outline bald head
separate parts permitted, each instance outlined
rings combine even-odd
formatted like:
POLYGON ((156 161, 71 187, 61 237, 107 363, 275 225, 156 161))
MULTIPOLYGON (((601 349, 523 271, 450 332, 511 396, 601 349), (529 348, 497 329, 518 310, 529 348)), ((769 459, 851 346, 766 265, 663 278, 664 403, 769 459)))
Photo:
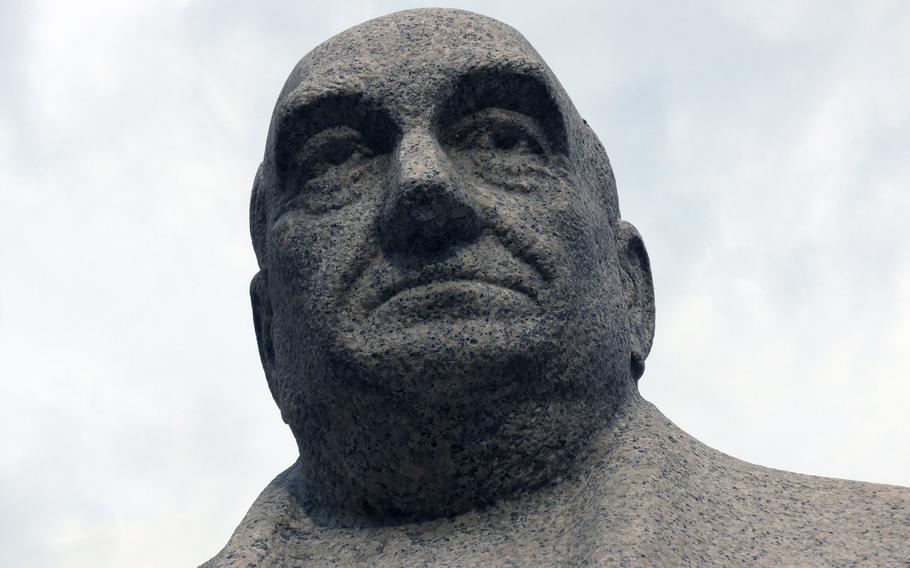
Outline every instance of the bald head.
POLYGON ((256 178, 251 207, 251 227, 260 269, 251 287, 257 338, 269 388, 298 442, 308 487, 331 507, 431 513, 460 510, 512 489, 530 477, 548 478, 568 459, 539 454, 537 447, 572 449, 582 442, 635 387, 653 333, 653 306, 646 255, 636 230, 619 219, 614 182, 607 156, 541 58, 520 34, 496 20, 455 10, 414 10, 372 20, 335 36, 304 57, 291 73, 275 106, 264 159, 256 178))
POLYGON ((488 107, 504 108, 535 117, 552 142, 599 192, 612 220, 619 219, 615 182, 607 155, 539 54, 518 31, 492 18, 460 10, 440 9, 421 9, 398 12, 357 25, 327 40, 301 59, 290 74, 278 98, 269 131, 264 160, 257 175, 251 203, 251 232, 258 260, 263 268, 265 231, 276 211, 275 198, 290 151, 327 123, 345 122, 369 123, 380 145, 388 148, 400 143, 402 132, 417 124, 427 124, 437 130, 463 115, 488 107))

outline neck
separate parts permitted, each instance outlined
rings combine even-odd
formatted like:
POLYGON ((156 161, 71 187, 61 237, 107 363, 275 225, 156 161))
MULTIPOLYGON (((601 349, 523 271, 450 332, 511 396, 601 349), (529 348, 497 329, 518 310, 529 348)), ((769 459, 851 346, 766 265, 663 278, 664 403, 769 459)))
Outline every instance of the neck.
POLYGON ((344 393, 310 411, 295 432, 301 457, 299 496, 313 516, 347 520, 354 523, 399 522, 452 515, 487 506, 493 502, 571 478, 588 456, 592 440, 611 425, 614 417, 639 397, 633 381, 600 380, 589 384, 613 385, 593 392, 564 387, 547 389, 545 393, 513 392, 478 403, 391 400, 387 393, 344 393))

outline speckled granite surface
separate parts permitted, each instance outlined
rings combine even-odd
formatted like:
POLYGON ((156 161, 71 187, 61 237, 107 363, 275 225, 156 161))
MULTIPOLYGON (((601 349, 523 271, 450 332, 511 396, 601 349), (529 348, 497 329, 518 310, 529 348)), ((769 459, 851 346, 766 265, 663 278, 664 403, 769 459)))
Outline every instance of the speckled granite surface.
POLYGON ((795 474, 749 464, 713 450, 682 432, 649 403, 639 400, 625 408, 610 430, 599 438, 578 474, 531 493, 518 495, 487 508, 446 519, 396 525, 347 527, 316 523, 306 515, 294 492, 298 481, 295 466, 280 475, 264 491, 225 548, 206 567, 287 566, 893 566, 906 566, 910 560, 910 489, 795 474))
POLYGON ((637 229, 620 218, 615 181, 606 153, 546 64, 518 32, 490 18, 455 10, 415 10, 375 19, 335 36, 301 59, 279 95, 251 199, 250 226, 260 270, 251 285, 255 330, 268 385, 297 442, 301 458, 263 492, 222 552, 204 566, 509 566, 838 565, 899 566, 910 563, 910 489, 794 475, 750 465, 710 449, 679 430, 639 396, 637 387, 654 335, 654 299, 649 258, 637 229))

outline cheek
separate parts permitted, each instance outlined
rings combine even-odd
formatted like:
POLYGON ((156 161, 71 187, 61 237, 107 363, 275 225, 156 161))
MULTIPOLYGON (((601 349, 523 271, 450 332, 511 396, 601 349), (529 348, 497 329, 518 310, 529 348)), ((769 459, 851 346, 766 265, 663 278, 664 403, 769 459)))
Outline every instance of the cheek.
POLYGON ((299 295, 299 291, 312 290, 311 283, 319 278, 320 259, 325 252, 315 233, 307 230, 308 224, 297 214, 292 212, 285 214, 274 223, 269 231, 267 239, 268 246, 267 253, 270 278, 270 283, 282 300, 299 295))
POLYGON ((596 194, 596 190, 588 189, 583 189, 578 191, 572 204, 573 216, 577 219, 578 237, 584 244, 585 256, 583 260, 588 271, 597 278, 603 278, 605 274, 614 275, 617 263, 612 227, 602 196, 596 194))
POLYGON ((558 218, 552 221, 558 226, 559 240, 565 250, 567 284, 575 303, 585 310, 595 310, 599 318, 613 318, 621 307, 622 295, 622 282, 619 277, 620 269, 616 255, 611 223, 600 197, 580 183, 569 194, 558 214, 558 218))
POLYGON ((272 226, 269 232, 267 253, 271 285, 282 302, 302 305, 308 312, 328 308, 342 298, 354 275, 376 249, 374 231, 369 228, 376 220, 364 201, 320 216, 298 211, 285 212, 272 226))

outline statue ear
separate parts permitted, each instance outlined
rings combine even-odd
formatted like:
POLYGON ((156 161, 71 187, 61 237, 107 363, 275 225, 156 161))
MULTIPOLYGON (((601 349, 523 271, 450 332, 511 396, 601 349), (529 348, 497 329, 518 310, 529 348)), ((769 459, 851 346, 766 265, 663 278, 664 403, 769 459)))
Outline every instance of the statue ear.
POLYGON ((284 408, 278 397, 279 390, 276 383, 277 379, 275 368, 275 355, 272 334, 272 323, 273 311, 269 292, 267 272, 261 269, 252 279, 250 287, 250 292, 252 307, 254 328, 261 361, 266 377, 268 385, 273 397, 278 405, 280 410, 284 408))
POLYGON ((630 345, 630 365, 633 378, 638 380, 644 372, 645 362, 653 341, 655 326, 655 306, 653 285, 649 259, 643 240, 635 227, 626 221, 619 220, 616 225, 616 236, 617 252, 622 269, 623 291, 629 315, 630 345))

